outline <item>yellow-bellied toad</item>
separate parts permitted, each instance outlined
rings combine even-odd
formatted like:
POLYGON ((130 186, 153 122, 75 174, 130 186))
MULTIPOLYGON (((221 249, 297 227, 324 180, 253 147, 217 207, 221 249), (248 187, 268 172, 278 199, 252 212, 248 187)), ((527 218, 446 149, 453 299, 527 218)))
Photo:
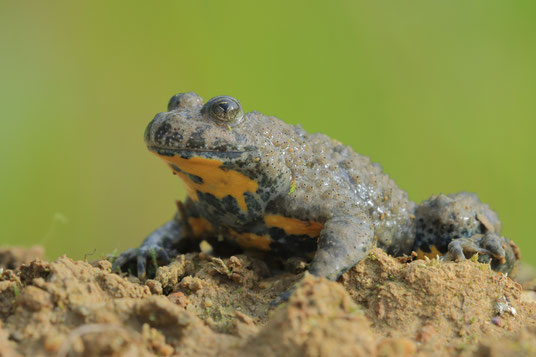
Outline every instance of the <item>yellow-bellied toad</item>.
POLYGON ((195 92, 175 95, 169 102, 168 111, 157 115, 147 126, 145 139, 148 149, 164 161, 185 184, 188 196, 177 215, 150 235, 139 248, 128 250, 115 260, 114 266, 124 268, 130 264, 136 264, 139 275, 144 275, 147 259, 156 258, 161 262, 168 262, 170 257, 179 254, 193 241, 220 237, 232 245, 269 252, 280 258, 301 257, 310 261, 309 273, 334 279, 364 258, 374 243, 391 254, 402 255, 416 251, 418 255, 441 255, 454 260, 464 259, 467 254, 479 253, 481 260, 488 261, 491 257, 494 270, 511 272, 518 257, 514 244, 499 235, 501 225, 495 213, 472 194, 439 195, 417 205, 384 173, 379 165, 323 134, 308 134, 299 126, 291 126, 274 117, 255 112, 244 114, 238 100, 227 96, 216 97, 205 103, 195 92))

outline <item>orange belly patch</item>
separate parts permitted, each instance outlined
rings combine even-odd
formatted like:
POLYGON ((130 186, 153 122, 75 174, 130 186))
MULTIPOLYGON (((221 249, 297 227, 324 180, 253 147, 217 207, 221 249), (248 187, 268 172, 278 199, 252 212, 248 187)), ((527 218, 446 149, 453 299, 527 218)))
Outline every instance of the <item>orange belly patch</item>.
POLYGON ((230 236, 237 244, 243 248, 251 248, 266 251, 270 251, 270 244, 272 241, 271 237, 267 234, 262 235, 258 235, 253 233, 240 233, 233 230, 229 229, 230 236))
POLYGON ((433 245, 431 246, 430 247, 431 252, 424 252, 424 251, 420 249, 416 252, 417 254, 417 259, 423 259, 426 257, 431 259, 435 259, 438 255, 440 256, 444 255, 436 248, 437 247, 433 245))
POLYGON ((169 156, 154 154, 168 163, 180 168, 183 172, 178 172, 172 169, 183 181, 186 187, 187 193, 190 198, 195 201, 199 201, 197 191, 211 194, 220 199, 229 195, 235 199, 238 205, 243 211, 247 211, 247 207, 244 195, 247 192, 256 192, 258 185, 257 181, 253 180, 239 172, 231 170, 225 170, 221 168, 222 161, 215 159, 209 159, 198 157, 193 157, 189 159, 185 159, 178 156, 169 156), (200 177, 204 181, 201 183, 197 183, 193 181, 185 173, 200 177))
POLYGON ((287 235, 307 235, 311 237, 318 237, 320 233, 323 228, 323 224, 315 221, 304 221, 294 218, 290 218, 279 215, 267 215, 264 217, 265 223, 268 227, 275 227, 283 229, 287 235))
POLYGON ((206 219, 201 217, 199 218, 193 217, 189 217, 188 219, 188 223, 192 231, 192 233, 196 238, 200 237, 204 234, 213 231, 213 227, 211 223, 206 219))

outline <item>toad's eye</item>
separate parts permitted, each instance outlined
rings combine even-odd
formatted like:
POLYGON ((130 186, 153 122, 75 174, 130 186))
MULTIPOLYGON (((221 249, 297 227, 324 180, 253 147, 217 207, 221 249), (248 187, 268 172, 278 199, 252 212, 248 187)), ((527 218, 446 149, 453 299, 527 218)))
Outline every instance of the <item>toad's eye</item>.
POLYGON ((180 93, 173 96, 170 100, 168 104, 168 112, 176 109, 181 109, 191 107, 198 107, 202 105, 203 99, 196 94, 192 92, 186 93, 180 93))
POLYGON ((232 97, 228 96, 218 96, 209 100, 202 108, 202 112, 208 115, 212 118, 225 124, 233 126, 241 122, 244 116, 244 113, 241 106, 239 101, 232 97))

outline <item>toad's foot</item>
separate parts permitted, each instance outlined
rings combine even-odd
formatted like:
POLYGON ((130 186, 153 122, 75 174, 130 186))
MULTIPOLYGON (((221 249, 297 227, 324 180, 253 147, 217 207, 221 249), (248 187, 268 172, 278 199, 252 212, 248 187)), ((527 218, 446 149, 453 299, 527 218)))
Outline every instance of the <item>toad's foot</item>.
POLYGON ((484 234, 477 234, 467 238, 460 238, 454 239, 449 243, 446 258, 455 261, 462 261, 478 253, 480 262, 489 262, 491 258, 491 265, 492 269, 505 273, 509 273, 513 270, 518 259, 515 252, 515 245, 508 239, 492 232, 484 234))
POLYGON ((170 257, 176 256, 178 252, 176 243, 181 240, 184 232, 179 222, 175 220, 171 220, 151 233, 144 241, 139 248, 135 248, 129 249, 124 252, 114 260, 112 269, 136 273, 138 277, 144 279, 147 275, 147 267, 150 267, 149 271, 154 274, 158 266, 167 264, 171 261, 170 257))
POLYGON ((461 238, 455 239, 448 244, 448 259, 456 261, 462 261, 466 259, 466 254, 469 258, 475 254, 488 255, 496 259, 501 263, 505 263, 505 252, 502 246, 501 237, 496 234, 490 233, 484 235, 478 234, 468 238, 461 238))
POLYGON ((136 268, 135 269, 137 275, 140 279, 144 279, 147 275, 147 262, 151 262, 152 266, 155 271, 157 267, 161 265, 169 264, 171 260, 165 248, 158 246, 141 246, 138 248, 132 248, 125 251, 114 260, 112 270, 114 271, 118 270, 132 272, 132 268, 135 264, 136 268))

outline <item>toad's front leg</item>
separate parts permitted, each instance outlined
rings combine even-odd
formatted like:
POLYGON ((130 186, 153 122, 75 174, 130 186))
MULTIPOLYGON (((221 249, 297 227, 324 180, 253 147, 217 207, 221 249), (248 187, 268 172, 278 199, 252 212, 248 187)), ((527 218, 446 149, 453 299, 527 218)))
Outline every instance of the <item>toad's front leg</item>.
MULTIPOLYGON (((319 237, 317 250, 309 268, 309 273, 332 280, 336 280, 340 275, 351 268, 364 258, 372 247, 374 242, 373 235, 373 230, 370 223, 365 217, 359 216, 338 216, 328 220, 324 225, 319 237)), ((293 286, 288 290, 279 295, 271 304, 275 306, 289 299, 291 295, 295 290, 297 286, 293 286)))
POLYGON ((325 277, 331 280, 335 280, 343 273, 352 267, 364 258, 372 247, 374 241, 373 236, 373 230, 369 221, 363 216, 337 216, 327 221, 324 226, 320 234, 317 251, 309 269, 309 273, 319 276, 325 277))
POLYGON ((146 276, 147 269, 147 262, 152 262, 156 265, 161 265, 168 264, 172 257, 176 256, 180 251, 181 243, 186 242, 188 237, 185 225, 179 217, 175 217, 151 233, 142 243, 140 247, 128 249, 116 258, 113 263, 113 270, 131 271, 135 266, 135 271, 138 277, 142 278, 146 276))

